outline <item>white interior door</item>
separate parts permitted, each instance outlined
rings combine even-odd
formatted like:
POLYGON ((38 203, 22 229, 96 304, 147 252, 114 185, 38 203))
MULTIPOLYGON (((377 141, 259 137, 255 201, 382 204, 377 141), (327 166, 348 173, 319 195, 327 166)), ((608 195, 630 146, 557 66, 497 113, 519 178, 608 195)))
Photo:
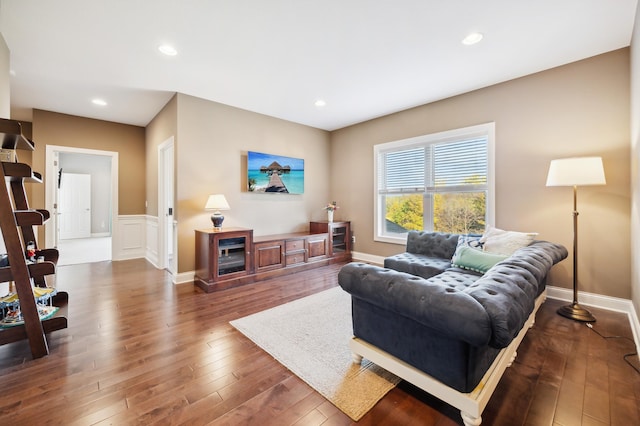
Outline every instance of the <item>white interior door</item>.
POLYGON ((60 185, 58 206, 60 234, 59 232, 59 238, 64 239, 87 238, 91 237, 91 175, 87 174, 64 173, 63 171, 60 185))

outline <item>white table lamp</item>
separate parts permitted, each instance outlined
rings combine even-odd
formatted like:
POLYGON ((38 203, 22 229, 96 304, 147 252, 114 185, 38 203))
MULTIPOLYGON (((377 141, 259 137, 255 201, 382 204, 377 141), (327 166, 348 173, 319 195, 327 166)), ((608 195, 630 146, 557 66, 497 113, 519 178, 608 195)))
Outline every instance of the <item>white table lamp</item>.
POLYGON ((226 210, 230 210, 230 207, 224 195, 222 194, 214 194, 210 195, 205 206, 205 210, 215 210, 211 217, 212 222, 215 230, 219 230, 222 228, 222 224, 224 220, 224 216, 219 211, 226 210))

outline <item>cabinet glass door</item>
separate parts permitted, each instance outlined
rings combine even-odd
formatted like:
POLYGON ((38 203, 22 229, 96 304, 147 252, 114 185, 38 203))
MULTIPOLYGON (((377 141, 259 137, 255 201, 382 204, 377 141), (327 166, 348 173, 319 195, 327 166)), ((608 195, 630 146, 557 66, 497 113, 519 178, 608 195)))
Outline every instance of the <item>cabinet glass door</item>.
POLYGON ((347 248, 347 226, 334 226, 332 229, 332 248, 334 254, 338 253, 342 253, 346 252, 347 248))
POLYGON ((220 238, 218 245, 218 276, 244 271, 246 270, 246 257, 245 253, 246 237, 236 237, 234 238, 220 238))

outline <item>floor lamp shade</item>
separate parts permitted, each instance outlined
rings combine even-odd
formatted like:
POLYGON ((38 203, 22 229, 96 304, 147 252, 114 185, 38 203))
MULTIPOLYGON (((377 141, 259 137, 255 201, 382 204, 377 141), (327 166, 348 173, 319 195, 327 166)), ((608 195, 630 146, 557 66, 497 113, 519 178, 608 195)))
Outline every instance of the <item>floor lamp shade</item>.
POLYGON ((572 304, 561 307, 557 312, 561 315, 574 320, 587 322, 591 322, 595 321, 595 317, 587 310, 582 307, 578 304, 578 223, 577 198, 577 186, 602 185, 606 184, 602 160, 601 157, 579 157, 575 158, 558 159, 551 161, 547 178, 547 186, 573 186, 573 300, 572 304))
POLYGON ((602 185, 606 184, 602 160, 601 157, 581 157, 577 158, 571 158, 552 160, 549 169, 546 186, 573 186, 602 185))
POLYGON ((224 217, 219 211, 226 210, 230 210, 230 207, 224 195, 222 194, 214 194, 210 195, 205 206, 205 210, 213 210, 214 212, 211 218, 215 230, 216 229, 221 230, 224 217))

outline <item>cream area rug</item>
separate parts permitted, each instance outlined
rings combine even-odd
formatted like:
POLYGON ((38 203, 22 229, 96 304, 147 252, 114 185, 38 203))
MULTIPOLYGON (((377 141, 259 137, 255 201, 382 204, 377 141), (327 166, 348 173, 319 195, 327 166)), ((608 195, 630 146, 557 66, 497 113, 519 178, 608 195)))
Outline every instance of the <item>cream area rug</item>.
POLYGON ((400 379, 365 359, 358 365, 353 363, 348 343, 352 336, 351 303, 350 294, 338 287, 230 322, 236 328, 327 399, 356 422, 373 407, 384 395, 399 383, 400 379))

